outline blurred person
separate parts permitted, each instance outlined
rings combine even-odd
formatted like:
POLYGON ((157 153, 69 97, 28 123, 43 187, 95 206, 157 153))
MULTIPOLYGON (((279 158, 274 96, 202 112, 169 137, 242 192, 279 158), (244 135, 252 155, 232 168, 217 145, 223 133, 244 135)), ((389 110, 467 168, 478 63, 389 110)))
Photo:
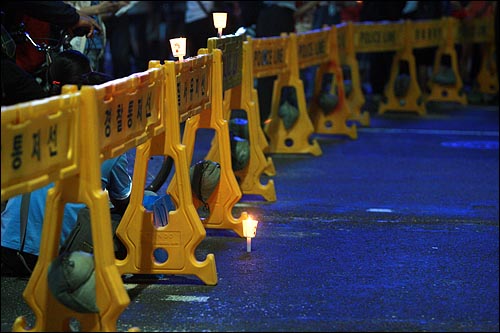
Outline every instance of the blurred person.
POLYGON ((71 39, 71 44, 72 48, 85 54, 90 59, 91 65, 94 71, 102 72, 104 68, 104 57, 107 43, 106 36, 106 30, 105 19, 113 14, 123 7, 128 4, 128 1, 64 1, 75 7, 79 12, 91 17, 99 24, 100 29, 99 33, 96 33, 92 39, 87 39, 86 36, 78 36, 71 39))
POLYGON ((314 17, 312 27, 312 29, 320 29, 326 25, 327 26, 339 24, 341 21, 341 14, 340 3, 343 1, 319 1, 318 5, 314 11, 314 17))
MULTIPOLYGON (((406 1, 406 4, 402 12, 402 18, 410 20, 436 20, 440 19, 444 16, 446 4, 442 1, 406 1)), ((413 50, 417 69, 417 79, 419 86, 423 93, 430 93, 428 86, 428 81, 431 76, 435 55, 438 47, 430 47, 428 48, 418 48, 413 50)))
MULTIPOLYGON (((120 11, 106 18, 106 31, 107 47, 109 51, 110 60, 109 64, 105 62, 104 68, 105 67, 104 71, 115 78, 123 78, 133 73, 131 55, 131 36, 129 27, 130 23, 129 15, 120 11)), ((135 2, 131 0, 129 6, 133 6, 135 2)))
MULTIPOLYGON (((369 95, 371 94, 376 105, 383 96, 385 87, 389 79, 391 67, 395 51, 388 51, 386 52, 371 52, 362 55, 361 62, 368 62, 367 74, 370 87, 369 95)), ((360 11, 360 21, 365 22, 397 21, 401 20, 403 15, 402 11, 406 4, 406 1, 363 1, 360 11)))
MULTIPOLYGON (((281 33, 290 33, 295 32, 295 13, 297 9, 294 1, 263 1, 263 6, 261 9, 257 18, 256 27, 256 38, 265 37, 280 36, 281 33)), ((276 80, 276 76, 270 76, 257 79, 256 87, 258 94, 261 125, 263 127, 270 115, 274 81, 276 80)))
POLYGON ((166 30, 166 40, 167 46, 165 47, 167 55, 164 57, 170 60, 176 60, 172 53, 169 41, 171 39, 186 36, 185 27, 185 21, 186 1, 163 1, 164 4, 162 8, 164 15, 166 30))
POLYGON ((14 38, 17 36, 23 37, 16 40, 15 60, 18 65, 29 73, 33 73, 42 63, 46 61, 44 53, 37 50, 25 39, 23 34, 24 30, 28 31, 32 38, 44 41, 51 39, 59 40, 61 37, 61 29, 65 29, 74 36, 80 36, 84 35, 88 38, 92 38, 95 32, 100 30, 99 24, 91 17, 79 12, 75 7, 62 1, 4 1, 1 6, 2 16, 2 25, 14 38))
POLYGON ((213 37, 217 37, 217 30, 214 26, 211 14, 215 7, 215 1, 186 1, 185 22, 184 20, 187 41, 186 50, 186 56, 191 57, 196 56, 199 49, 207 47, 207 39, 213 37))
POLYGON ((341 12, 341 22, 358 22, 360 18, 360 12, 362 4, 362 1, 342 1, 341 12))
POLYGON ((132 72, 140 72, 146 70, 152 53, 151 44, 151 39, 154 34, 153 31, 158 27, 157 14, 161 14, 161 11, 155 10, 154 1, 137 1, 136 5, 132 6, 125 15, 128 15, 129 19, 130 41, 130 49, 132 57, 132 72))
MULTIPOLYGON (((23 194, 9 198, 1 216, 1 266, 2 275, 29 276, 33 269, 38 259, 45 210, 46 198, 49 189, 53 187, 54 182, 28 194, 23 194), (27 211, 27 219, 24 231, 24 237, 22 240, 22 226, 21 215, 23 210, 27 211)), ((60 87, 65 84, 88 85, 99 84, 109 81, 111 77, 103 73, 95 72, 91 70, 90 60, 81 52, 74 50, 69 50, 60 53, 54 60, 49 70, 54 85, 60 87)), ((120 219, 129 203, 132 183, 128 170, 128 158, 123 154, 115 158, 104 161, 101 166, 101 175, 102 189, 108 193, 112 207, 110 211, 112 215, 117 214, 120 219)), ((76 225, 78 213, 85 205, 81 203, 67 203, 64 208, 63 222, 60 243, 62 245, 76 225)), ((53 94, 58 94, 61 90, 53 90, 53 94)))
MULTIPOLYGON (((459 63, 460 74, 465 86, 471 89, 473 88, 476 78, 479 73, 481 62, 481 43, 462 43, 461 48, 461 53, 459 63)), ((463 11, 464 15, 462 21, 466 24, 475 19, 479 19, 489 17, 494 17, 495 10, 495 6, 497 6, 497 2, 493 1, 468 1, 463 7, 463 11)))
POLYGON ((186 1, 186 7, 184 19, 184 26, 187 40, 186 51, 186 56, 191 57, 196 56, 199 49, 207 47, 207 39, 218 36, 218 32, 214 25, 212 13, 217 12, 227 12, 226 29, 225 27, 222 34, 226 35, 235 33, 241 23, 241 18, 242 12, 238 1, 186 1))
MULTIPOLYGON (((1 6, 2 22, 2 44, 1 73, 2 105, 9 105, 45 97, 46 93, 40 84, 35 80, 34 73, 46 60, 44 53, 37 50, 24 39, 20 41, 14 40, 15 33, 20 31, 22 24, 28 22, 33 22, 42 26, 41 36, 48 38, 52 28, 61 27, 80 35, 86 34, 86 38, 91 38, 99 28, 97 23, 91 17, 81 14, 72 6, 61 1, 4 1, 1 6)), ((35 38, 37 32, 31 32, 35 38)))
POLYGON ((239 1, 240 18, 239 22, 242 27, 253 27, 253 30, 255 30, 258 15, 263 5, 263 1, 239 1))
POLYGON ((1 86, 2 94, 1 105, 4 106, 14 105, 15 104, 45 97, 46 93, 41 86, 30 73, 29 73, 16 64, 15 60, 5 57, 2 51, 1 64, 1 86))
MULTIPOLYGON (((295 32, 296 22, 304 15, 314 8, 319 3, 315 1, 306 2, 298 8, 295 1, 263 1, 256 22, 256 29, 255 33, 257 38, 279 36, 283 33, 291 33, 295 32)), ((259 108, 262 126, 263 126, 270 115, 274 80, 276 79, 276 75, 257 79, 256 88, 258 93, 259 103, 259 108)), ((289 89, 285 89, 287 94, 292 92, 289 89)))

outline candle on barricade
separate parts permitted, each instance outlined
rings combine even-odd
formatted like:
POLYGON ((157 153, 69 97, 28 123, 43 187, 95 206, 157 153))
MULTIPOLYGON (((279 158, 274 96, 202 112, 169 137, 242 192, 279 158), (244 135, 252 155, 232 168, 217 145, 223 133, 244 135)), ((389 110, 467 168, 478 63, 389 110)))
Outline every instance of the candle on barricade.
POLYGON ((183 62, 183 58, 186 54, 186 38, 182 37, 178 37, 180 38, 176 38, 170 39, 170 43, 173 56, 179 58, 179 62, 183 62))
POLYGON ((213 13, 213 20, 215 28, 219 29, 218 30, 218 37, 221 37, 222 35, 222 29, 226 27, 227 17, 227 13, 220 12, 217 12, 213 13))

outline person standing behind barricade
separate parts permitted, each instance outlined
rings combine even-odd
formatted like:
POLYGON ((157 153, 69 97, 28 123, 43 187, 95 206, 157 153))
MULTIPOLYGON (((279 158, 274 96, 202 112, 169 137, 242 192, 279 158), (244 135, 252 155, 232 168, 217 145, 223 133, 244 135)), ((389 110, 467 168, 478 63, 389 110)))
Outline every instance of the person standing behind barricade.
POLYGON ((130 42, 132 59, 132 72, 138 72, 145 71, 148 67, 148 63, 150 59, 152 51, 151 46, 151 38, 154 34, 151 32, 157 29, 158 21, 155 26, 154 22, 157 18, 157 15, 162 13, 158 9, 155 13, 154 1, 137 1, 136 4, 127 11, 127 15, 129 16, 130 42))
POLYGON ((125 8, 128 8, 136 3, 135 1, 130 1, 128 6, 106 18, 106 37, 109 48, 110 61, 104 63, 104 71, 115 78, 122 78, 132 74, 131 49, 131 36, 129 27, 130 23, 130 19, 125 8))
MULTIPOLYGON (((256 28, 256 38, 278 36, 282 33, 291 33, 295 32, 296 18, 300 18, 304 13, 312 9, 317 5, 318 1, 313 1, 307 2, 298 9, 295 1, 263 1, 263 5, 261 8, 257 17, 256 28)), ((257 79, 256 89, 258 93, 261 123, 262 128, 270 115, 274 81, 277 76, 271 76, 257 79)))
POLYGON ((213 24, 213 19, 210 14, 213 10, 215 1, 186 1, 185 21, 186 39, 186 56, 191 57, 196 56, 199 49, 207 47, 207 39, 213 37, 217 37, 217 31, 213 24))
MULTIPOLYGON (((392 61, 396 51, 388 51, 386 52, 371 52, 363 55, 363 61, 368 61, 368 78, 370 85, 371 91, 368 91, 367 95, 371 95, 374 106, 374 110, 378 109, 378 104, 383 96, 385 87, 389 79, 392 61)), ((365 22, 376 22, 373 24, 380 24, 381 21, 398 21, 402 19, 402 11, 407 1, 363 1, 360 11, 360 21, 365 22)))
POLYGON ((173 56, 169 42, 170 39, 186 36, 185 27, 185 23, 186 1, 163 1, 162 10, 164 14, 165 23, 166 27, 166 40, 168 44, 166 48, 167 55, 166 58, 170 60, 175 60, 175 57, 173 56))
MULTIPOLYGON (((436 20, 440 19, 444 16, 445 6, 444 1, 406 1, 406 5, 403 9, 403 19, 414 20, 436 20)), ((417 77, 420 88, 424 93, 430 93, 427 84, 432 72, 432 68, 434 64, 434 60, 437 47, 431 47, 427 48, 419 48, 413 50, 417 69, 417 77)))
MULTIPOLYGON (((479 73, 481 64, 481 43, 462 43, 462 52, 459 65, 460 75, 467 89, 473 90, 476 78, 479 73)), ((463 21, 465 24, 475 19, 494 17, 495 7, 498 3, 495 1, 469 1, 464 8, 465 15, 463 21)))
POLYGON ((186 56, 191 57, 196 56, 199 49, 207 47, 207 38, 218 37, 217 30, 214 25, 212 13, 217 12, 223 12, 227 13, 226 28, 223 30, 225 35, 234 33, 237 30, 241 15, 238 1, 186 1, 186 8, 184 21, 186 36, 186 56))
MULTIPOLYGON (((45 212, 45 206, 48 190, 53 187, 54 182, 44 187, 36 190, 28 196, 20 195, 10 198, 1 216, 1 275, 30 276, 38 258, 43 223, 45 212), (27 220, 23 223, 21 219, 22 210, 27 211, 27 220), (22 203, 24 198, 27 198, 28 205, 22 203)), ((49 70, 51 79, 54 85, 53 94, 59 94, 61 86, 66 84, 89 85, 104 83, 112 79, 107 74, 91 71, 89 59, 81 53, 75 50, 69 50, 61 53, 56 57, 49 70)), ((129 203, 132 183, 128 170, 128 160, 124 153, 118 157, 104 161, 101 167, 101 176, 102 188, 107 191, 112 206, 111 213, 121 217, 129 203)), ((78 212, 86 205, 79 203, 69 203, 65 205, 60 243, 62 245, 77 223, 78 212)))
POLYGON ((106 38, 106 27, 104 19, 115 13, 121 8, 128 4, 128 1, 64 1, 75 7, 79 12, 92 17, 99 25, 100 29, 100 32, 94 35, 93 39, 88 39, 84 36, 73 37, 70 43, 73 49, 81 52, 87 56, 90 59, 92 70, 102 72, 104 68, 104 57, 107 43, 106 38))

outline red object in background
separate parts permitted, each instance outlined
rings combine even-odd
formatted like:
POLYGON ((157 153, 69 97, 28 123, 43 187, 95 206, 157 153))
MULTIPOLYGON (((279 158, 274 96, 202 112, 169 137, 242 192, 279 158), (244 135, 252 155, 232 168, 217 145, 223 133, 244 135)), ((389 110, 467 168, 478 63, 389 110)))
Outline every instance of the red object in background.
MULTIPOLYGON (((33 73, 45 62, 45 53, 36 49, 29 41, 16 44, 16 64, 29 73, 33 73)), ((25 31, 29 32, 32 39, 38 44, 49 43, 49 39, 51 28, 49 23, 28 16, 24 16, 22 20, 25 26, 25 31)))
POLYGON ((347 22, 349 21, 354 22, 358 22, 359 21, 361 6, 362 8, 362 1, 352 1, 350 2, 354 4, 348 5, 344 5, 341 9, 341 21, 343 22, 347 22))

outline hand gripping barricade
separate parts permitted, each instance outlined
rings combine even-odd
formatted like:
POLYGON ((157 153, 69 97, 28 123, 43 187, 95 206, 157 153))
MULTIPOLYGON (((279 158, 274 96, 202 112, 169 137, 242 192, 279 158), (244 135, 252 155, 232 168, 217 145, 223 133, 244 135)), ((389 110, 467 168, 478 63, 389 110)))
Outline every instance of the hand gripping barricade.
MULTIPOLYGON (((261 176, 270 165, 273 171, 274 167, 271 157, 264 156, 264 151, 268 144, 261 126, 260 115, 257 108, 257 101, 252 99, 254 91, 252 69, 252 61, 248 43, 243 35, 226 35, 219 38, 208 38, 208 52, 218 49, 222 51, 223 71, 223 89, 224 93, 223 110, 224 118, 229 122, 232 110, 244 110, 247 116, 248 138, 250 151, 248 163, 244 168, 234 171, 243 194, 253 194, 262 196, 266 201, 276 201, 276 194, 274 186, 274 180, 269 179, 266 185, 261 183, 261 176)), ((217 142, 215 140, 206 159, 215 160, 219 154, 217 142)))
MULTIPOLYGON (((154 80, 145 80, 143 85, 149 89, 139 96, 134 105, 138 110, 142 110, 141 117, 145 117, 154 105, 159 107, 159 122, 153 124, 147 128, 148 140, 137 146, 130 203, 117 229, 117 234, 127 249, 127 258, 115 260, 121 274, 129 273, 136 274, 181 274, 198 276, 207 285, 217 285, 217 275, 214 255, 209 253, 204 261, 197 260, 194 253, 197 247, 207 235, 193 204, 189 176, 189 169, 185 147, 181 145, 179 119, 184 120, 187 115, 177 108, 177 78, 178 66, 172 61, 168 61, 162 66, 159 61, 150 61, 148 72, 159 74, 154 80), (162 226, 155 225, 152 212, 146 210, 143 204, 148 162, 153 155, 171 156, 175 165, 176 210, 168 212, 168 223, 162 226), (154 256, 157 250, 168 255, 164 262, 154 256), (155 94, 151 97, 151 89, 155 89, 155 94)), ((114 103, 98 110, 101 117, 101 123, 106 123, 107 118, 115 119, 119 114, 106 111, 114 112, 120 110, 119 104, 114 103)), ((124 117, 135 119, 138 115, 130 113, 130 104, 124 104, 124 117)), ((186 66, 195 65, 196 60, 186 60, 186 66)), ((105 96, 97 95, 101 99, 105 96)))
POLYGON ((308 114, 307 110, 303 83, 299 76, 296 35, 284 33, 276 37, 248 38, 253 56, 253 78, 259 78, 271 76, 278 76, 274 81, 269 121, 265 126, 264 130, 269 139, 269 148, 268 153, 309 154, 320 156, 322 151, 316 139, 310 139, 314 131, 314 127, 308 114), (296 96, 298 113, 295 121, 290 127, 286 128, 283 120, 279 115, 282 92, 283 88, 289 88, 294 90, 296 96))
MULTIPOLYGON (((354 46, 354 22, 348 22, 337 25, 337 29, 338 53, 341 64, 347 68, 351 85, 350 91, 345 93, 351 113, 348 119, 358 123, 361 126, 370 126, 370 115, 367 111, 362 112, 362 108, 365 103, 365 98, 361 86, 361 82, 358 63, 354 46)), ((346 80, 346 76, 344 76, 344 80, 346 80)))
POLYGON ((83 331, 116 331, 116 320, 130 301, 114 261, 114 255, 110 214, 107 195, 101 188, 99 145, 98 137, 87 133, 94 133, 98 126, 97 119, 92 111, 83 104, 80 92, 70 93, 2 108, 2 200, 21 193, 28 192, 55 181, 55 185, 48 193, 38 261, 22 295, 35 314, 36 322, 29 330, 24 316, 18 317, 13 326, 13 331, 69 331, 70 318, 78 320, 83 331), (83 202, 90 208, 93 234, 96 303, 99 313, 79 313, 68 308, 54 298, 48 287, 48 267, 59 254, 59 243, 62 227, 64 205, 69 202, 83 202))
MULTIPOLYGON (((224 229, 232 230, 240 236, 243 237, 242 217, 237 219, 232 214, 233 207, 241 199, 242 194, 232 169, 230 141, 228 123, 224 117, 222 107, 223 103, 222 86, 222 58, 221 51, 215 48, 210 54, 207 49, 200 49, 197 56, 175 64, 177 81, 177 88, 172 91, 177 91, 180 121, 186 121, 182 141, 186 148, 188 159, 187 167, 191 164, 195 146, 196 134, 199 129, 213 129, 215 133, 214 139, 217 143, 219 155, 217 159, 220 164, 220 181, 206 202, 209 212, 207 217, 202 218, 202 222, 205 228, 224 229)), ((181 179, 175 173, 167 189, 174 201, 178 200, 181 179)), ((193 196, 193 203, 197 209, 204 204, 197 197, 193 196)))
POLYGON ((296 34, 291 34, 291 38, 297 38, 298 68, 302 69, 310 66, 319 65, 315 77, 314 91, 309 111, 316 133, 325 134, 335 134, 346 135, 353 139, 357 139, 357 129, 355 124, 347 125, 347 121, 351 115, 350 105, 346 102, 343 75, 338 54, 337 39, 337 28, 332 26, 318 30, 314 30, 296 34), (320 104, 320 100, 324 94, 337 97, 337 102, 329 110, 321 109, 328 107, 324 104, 320 104), (327 82, 327 76, 331 76, 331 82, 327 82), (329 89, 323 88, 329 86, 329 89))

